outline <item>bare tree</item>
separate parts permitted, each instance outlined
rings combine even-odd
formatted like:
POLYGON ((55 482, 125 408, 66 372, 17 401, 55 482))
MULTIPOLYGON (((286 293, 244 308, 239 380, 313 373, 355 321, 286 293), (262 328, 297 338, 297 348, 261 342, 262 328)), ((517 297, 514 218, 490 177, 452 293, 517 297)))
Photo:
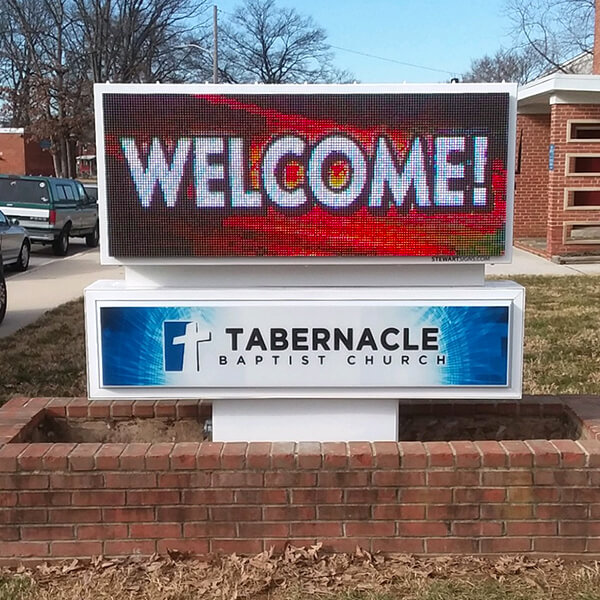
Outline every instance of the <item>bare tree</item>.
POLYGON ((274 0, 246 0, 244 4, 236 9, 229 21, 221 28, 221 79, 230 82, 257 82, 268 83, 311 82, 322 82, 349 79, 349 74, 335 69, 332 64, 333 56, 324 30, 315 23, 311 17, 302 16, 293 9, 277 7, 274 0))
MULTIPOLYGON (((3 101, 2 114, 13 126, 27 126, 38 138, 49 140, 57 176, 75 175, 75 148, 78 141, 90 142, 93 138, 92 88, 94 82, 173 82, 206 80, 212 70, 210 17, 205 11, 209 0, 0 0, 0 95, 3 101)), ((273 0, 248 0, 221 29, 220 81, 279 83, 297 81, 341 81, 350 78, 346 72, 335 70, 325 32, 308 17, 301 16, 295 10, 278 8, 273 0)))
POLYGON ((91 141, 93 137, 93 117, 92 84, 96 81, 134 82, 165 81, 183 81, 188 75, 183 59, 186 51, 183 45, 187 36, 202 24, 198 17, 207 0, 0 0, 0 90, 9 122, 16 126, 27 126, 39 139, 49 139, 57 176, 75 176, 75 149, 77 141, 91 141))
POLYGON ((181 65, 186 55, 185 43, 191 32, 202 28, 201 16, 208 0, 73 0, 75 14, 79 23, 83 47, 89 59, 91 79, 96 82, 134 82, 179 81, 185 79, 185 67, 181 65))
POLYGON ((27 126, 30 122, 30 110, 33 62, 34 58, 31 49, 25 42, 20 34, 18 27, 6 12, 1 12, 0 18, 0 94, 5 102, 3 109, 3 122, 11 126, 27 126))
POLYGON ((540 70, 543 60, 534 52, 530 49, 520 50, 499 49, 493 56, 486 55, 481 58, 472 60, 470 69, 461 76, 463 82, 515 82, 523 84, 532 79, 540 70))
POLYGON ((56 174, 67 176, 73 175, 75 163, 74 152, 75 141, 81 124, 91 115, 84 110, 90 103, 80 101, 83 94, 89 96, 89 85, 87 90, 79 51, 74 34, 73 19, 69 12, 68 0, 0 0, 0 10, 4 27, 0 41, 0 63, 3 67, 1 72, 4 96, 11 106, 11 120, 14 125, 27 125, 37 137, 50 139, 56 174))
POLYGON ((569 66, 565 66, 565 61, 579 54, 592 52, 594 27, 594 0, 506 0, 506 10, 513 23, 516 48, 532 49, 542 60, 545 70, 552 69, 569 73, 569 66))

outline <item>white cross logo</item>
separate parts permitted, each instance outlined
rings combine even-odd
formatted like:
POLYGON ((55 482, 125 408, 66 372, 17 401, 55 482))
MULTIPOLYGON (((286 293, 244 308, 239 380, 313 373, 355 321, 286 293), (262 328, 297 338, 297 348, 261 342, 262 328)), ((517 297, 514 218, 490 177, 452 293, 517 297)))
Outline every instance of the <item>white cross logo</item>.
POLYGON ((201 330, 199 322, 191 322, 186 324, 185 333, 172 339, 172 345, 184 345, 183 371, 200 371, 201 368, 199 343, 211 341, 212 337, 211 332, 207 330, 201 330))

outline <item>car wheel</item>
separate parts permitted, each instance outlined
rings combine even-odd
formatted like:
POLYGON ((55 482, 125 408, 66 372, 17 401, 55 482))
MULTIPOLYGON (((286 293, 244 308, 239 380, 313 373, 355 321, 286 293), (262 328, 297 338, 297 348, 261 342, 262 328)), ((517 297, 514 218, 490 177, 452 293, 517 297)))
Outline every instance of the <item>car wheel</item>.
POLYGON ((2 268, 0 264, 0 324, 4 318, 6 312, 7 304, 7 289, 2 268))
POLYGON ((16 266, 17 271, 26 271, 29 265, 30 259, 30 253, 31 249, 28 241, 24 241, 21 248, 17 261, 16 266))
POLYGON ((85 236, 86 245, 91 248, 97 247, 99 242, 99 224, 100 223, 96 222, 93 232, 85 236))
POLYGON ((67 254, 69 247, 69 238, 70 228, 67 226, 65 226, 57 238, 53 241, 53 251, 56 256, 64 256, 67 254))

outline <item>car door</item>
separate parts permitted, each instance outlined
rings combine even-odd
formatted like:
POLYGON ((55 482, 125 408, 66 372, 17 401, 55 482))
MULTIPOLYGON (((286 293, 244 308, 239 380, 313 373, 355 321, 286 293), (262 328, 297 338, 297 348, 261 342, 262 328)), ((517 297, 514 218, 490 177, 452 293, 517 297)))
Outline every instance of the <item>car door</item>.
POLYGON ((81 228, 87 231, 93 230, 96 222, 97 212, 97 208, 94 201, 88 197, 84 187, 80 182, 74 182, 76 189, 76 196, 78 199, 78 211, 80 214, 81 224, 81 228))
POLYGON ((14 262, 17 258, 20 250, 20 245, 22 241, 22 235, 20 231, 10 223, 5 215, 0 211, 0 251, 2 254, 3 261, 5 264, 14 262))

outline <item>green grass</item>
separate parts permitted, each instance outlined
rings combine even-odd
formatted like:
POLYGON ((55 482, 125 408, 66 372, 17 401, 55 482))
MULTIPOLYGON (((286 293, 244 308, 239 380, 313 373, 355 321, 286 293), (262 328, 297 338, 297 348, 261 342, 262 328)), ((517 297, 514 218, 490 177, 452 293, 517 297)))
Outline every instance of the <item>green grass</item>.
POLYGON ((524 361, 524 392, 538 394, 600 394, 600 276, 540 277, 542 276, 517 278, 527 289, 524 361))
POLYGON ((27 600, 31 599, 32 583, 29 578, 20 576, 0 576, 0 600, 27 600))
MULTIPOLYGON (((406 581, 382 591, 361 591, 351 590, 338 592, 316 589, 309 592, 283 586, 266 595, 262 592, 245 594, 240 596, 249 600, 600 600, 600 589, 597 582, 585 582, 570 574, 562 577, 559 586, 545 583, 543 573, 538 573, 539 582, 525 574, 501 581, 487 577, 480 579, 464 579, 458 574, 449 574, 447 579, 406 581)), ((34 585, 30 579, 7 575, 0 578, 0 600, 108 600, 111 596, 111 591, 120 590, 119 600, 195 600, 201 597, 207 600, 220 600, 224 597, 215 590, 198 596, 188 578, 192 575, 183 568, 177 581, 164 581, 165 585, 157 585, 157 581, 139 580, 133 582, 123 573, 116 571, 112 579, 98 589, 84 585, 80 579, 75 581, 59 578, 53 582, 44 582, 34 585)), ((366 579, 363 585, 369 585, 366 579)))
POLYGON ((560 579, 560 586, 553 583, 546 583, 543 570, 535 578, 528 573, 500 580, 485 576, 464 578, 459 574, 450 572, 445 578, 430 580, 411 579, 392 585, 387 591, 350 591, 334 594, 323 594, 309 595, 300 593, 288 596, 285 600, 326 600, 505 600, 600 600, 600 587, 597 579, 590 580, 582 579, 578 573, 564 574, 560 579))
MULTIPOLYGON (((578 276, 556 277, 529 276, 514 278, 527 288, 524 375, 524 393, 541 394, 600 394, 600 276, 578 276)), ((64 305, 46 314, 35 323, 0 341, 0 404, 14 395, 41 396, 86 396, 86 389, 83 302, 79 300, 64 305)))
POLYGON ((542 590, 532 590, 522 582, 515 588, 515 584, 501 583, 492 579, 488 579, 481 582, 475 582, 456 580, 434 582, 414 599, 417 600, 535 600, 544 600, 548 594, 542 590))
POLYGON ((83 310, 83 300, 78 300, 63 305, 47 313, 34 323, 11 335, 0 340, 0 404, 14 395, 39 396, 79 396, 86 395, 86 378, 83 310))

